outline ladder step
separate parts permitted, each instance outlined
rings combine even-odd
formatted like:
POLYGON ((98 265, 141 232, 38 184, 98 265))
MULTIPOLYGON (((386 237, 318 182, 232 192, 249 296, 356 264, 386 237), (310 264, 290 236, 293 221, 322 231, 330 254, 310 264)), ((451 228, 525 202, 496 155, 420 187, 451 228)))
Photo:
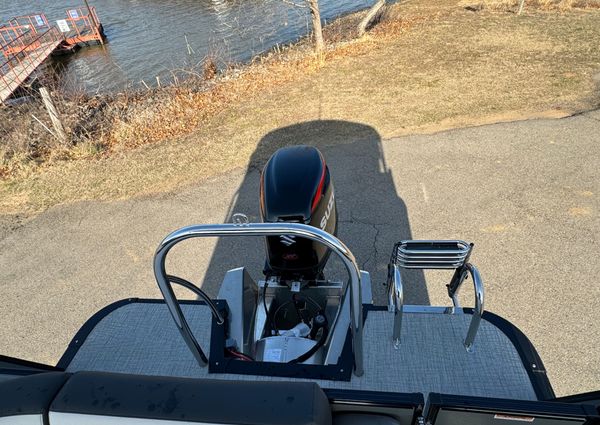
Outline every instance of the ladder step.
POLYGON ((420 269, 455 269, 463 266, 469 257, 473 245, 459 240, 406 240, 400 242, 395 245, 392 255, 392 262, 403 268, 420 269))

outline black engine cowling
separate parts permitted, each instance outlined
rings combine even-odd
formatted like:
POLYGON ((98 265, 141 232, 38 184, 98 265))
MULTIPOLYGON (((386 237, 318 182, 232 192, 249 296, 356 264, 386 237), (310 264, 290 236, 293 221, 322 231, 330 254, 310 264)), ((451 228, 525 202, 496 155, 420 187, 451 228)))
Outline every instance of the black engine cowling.
MULTIPOLYGON (((303 223, 322 229, 336 236, 337 231, 337 213, 333 186, 328 168, 320 151, 312 146, 292 146, 279 149, 273 154, 262 171, 260 188, 261 214, 264 222, 280 222, 303 223)), ((307 239, 282 236, 281 237, 266 237, 267 262, 265 273, 278 275, 285 279, 305 279, 310 280, 322 278, 322 272, 331 251, 321 244, 307 239)))

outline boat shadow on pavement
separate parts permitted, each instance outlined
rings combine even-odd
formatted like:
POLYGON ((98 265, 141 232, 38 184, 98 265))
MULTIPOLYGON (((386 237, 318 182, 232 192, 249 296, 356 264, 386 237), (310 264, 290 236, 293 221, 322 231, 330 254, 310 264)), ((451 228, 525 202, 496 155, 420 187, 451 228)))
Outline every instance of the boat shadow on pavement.
MULTIPOLYGON (((386 304, 386 292, 385 283, 391 250, 395 242, 412 237, 407 208, 397 191, 383 153, 380 135, 372 126, 357 123, 333 120, 318 120, 305 122, 276 129, 263 136, 251 158, 243 180, 231 202, 224 221, 231 222, 233 213, 242 213, 248 216, 250 222, 260 222, 259 197, 260 172, 271 155, 280 147, 292 145, 312 145, 320 149, 329 167, 335 190, 338 214, 338 236, 353 252, 361 269, 371 272, 373 293, 376 304, 386 304)), ((207 278, 223 277, 227 270, 243 264, 254 279, 261 279, 265 258, 264 242, 258 238, 221 238, 217 243, 206 273, 207 278)), ((423 272, 416 271, 404 271, 405 291, 405 303, 410 304, 429 305, 429 300, 423 272)), ((324 272, 327 278, 335 280, 345 279, 341 262, 332 255, 324 272)), ((221 282, 212 280, 205 281, 205 288, 215 295, 221 282)))

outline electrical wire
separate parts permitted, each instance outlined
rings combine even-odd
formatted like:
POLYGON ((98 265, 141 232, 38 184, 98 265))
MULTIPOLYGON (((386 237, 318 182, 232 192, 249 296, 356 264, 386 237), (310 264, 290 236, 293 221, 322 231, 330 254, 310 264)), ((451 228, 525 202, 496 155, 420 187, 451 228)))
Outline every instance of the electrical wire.
POLYGON ((276 327, 273 319, 269 312, 266 301, 266 292, 268 285, 270 277, 266 276, 265 282, 263 286, 262 297, 263 305, 266 317, 266 319, 270 322, 271 328, 271 334, 277 334, 277 329, 276 327))
MULTIPOLYGON (((313 304, 318 310, 322 310, 322 309, 321 305, 317 303, 314 299, 307 295, 302 295, 302 298, 304 298, 313 304)), ((295 293, 294 295, 296 295, 295 293)))
MULTIPOLYGON (((294 301, 288 300, 280 305, 275 311, 273 315, 275 321, 276 320, 281 309, 292 303, 294 301)), ((301 321, 301 319, 302 319, 299 313, 297 313, 301 321)))
MULTIPOLYGON (((303 318, 300 310, 298 306, 298 302, 296 296, 296 294, 293 294, 292 297, 292 301, 294 305, 294 308, 298 318, 303 322, 306 323, 303 318)), ((277 314, 275 314, 275 319, 277 319, 277 314)))
POLYGON ((323 310, 321 306, 315 301, 311 298, 307 296, 303 295, 299 297, 295 294, 293 294, 292 299, 285 302, 280 305, 275 311, 273 315, 274 322, 276 321, 279 313, 281 309, 292 303, 294 303, 295 310, 299 320, 305 322, 297 306, 296 302, 298 301, 297 298, 306 299, 317 309, 317 313, 322 310, 323 310))
POLYGON ((309 350, 305 353, 294 359, 288 362, 288 364, 294 364, 301 363, 307 360, 311 357, 325 344, 328 334, 328 327, 323 327, 321 336, 318 342, 309 350))
POLYGON ((212 300, 207 294, 198 287, 191 282, 185 279, 176 276, 170 275, 165 276, 169 282, 177 284, 184 287, 189 290, 193 292, 197 295, 202 298, 205 303, 209 306, 213 315, 216 319, 218 324, 222 325, 225 321, 214 302, 212 300))
POLYGON ((232 349, 227 349, 227 352, 233 356, 240 359, 240 360, 247 361, 256 361, 251 357, 249 356, 239 352, 232 349))

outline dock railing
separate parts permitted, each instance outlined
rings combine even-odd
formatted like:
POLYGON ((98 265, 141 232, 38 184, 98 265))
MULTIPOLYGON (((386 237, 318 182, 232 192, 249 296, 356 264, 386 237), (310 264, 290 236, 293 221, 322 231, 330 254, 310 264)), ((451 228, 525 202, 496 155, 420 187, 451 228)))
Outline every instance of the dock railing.
POLYGON ((9 87, 16 81, 23 82, 39 65, 39 59, 45 58, 48 54, 47 50, 53 50, 62 40, 62 36, 56 27, 51 27, 43 32, 34 33, 33 31, 26 32, 5 45, 2 45, 2 51, 5 52, 5 58, 0 67, 0 87, 9 87), (7 58, 6 52, 10 52, 7 58))
POLYGON ((25 15, 11 18, 8 22, 9 26, 16 27, 23 27, 37 33, 38 32, 43 32, 51 27, 44 13, 38 13, 37 14, 25 15))
POLYGON ((10 19, 7 23, 0 26, 0 44, 4 53, 4 46, 11 43, 27 34, 31 37, 35 37, 39 33, 47 31, 51 27, 45 15, 41 13, 37 14, 15 17, 10 19))
POLYGON ((77 46, 97 42, 103 45, 104 41, 103 29, 94 7, 77 7, 66 10, 66 19, 58 20, 55 25, 50 23, 44 14, 40 13, 15 17, 10 19, 6 24, 0 25, 0 49, 4 57, 3 62, 0 63, 0 102, 4 102, 33 72, 40 65, 53 53, 58 50, 71 51, 77 46))
POLYGON ((66 21, 71 31, 65 35, 66 41, 70 44, 85 43, 91 41, 97 41, 102 42, 103 38, 100 26, 100 21, 96 12, 95 7, 79 7, 66 10, 66 21))

